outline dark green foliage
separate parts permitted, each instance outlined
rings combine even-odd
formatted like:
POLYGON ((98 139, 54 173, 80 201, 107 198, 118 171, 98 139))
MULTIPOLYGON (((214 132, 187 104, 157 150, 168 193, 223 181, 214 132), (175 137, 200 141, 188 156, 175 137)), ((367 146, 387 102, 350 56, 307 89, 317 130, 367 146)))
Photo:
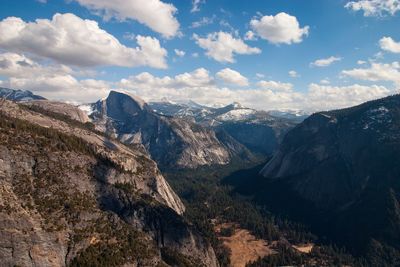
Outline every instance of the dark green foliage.
POLYGON ((132 228, 129 225, 123 224, 119 227, 115 228, 115 226, 110 225, 109 220, 98 222, 95 225, 95 231, 100 233, 103 239, 94 244, 92 244, 84 250, 80 252, 78 256, 74 258, 70 264, 71 267, 84 267, 82 266, 99 267, 120 266, 125 263, 134 261, 144 263, 147 259, 151 259, 155 254, 155 251, 154 251, 146 245, 144 240, 140 233, 137 232, 132 228))
POLYGON ((232 227, 225 227, 221 228, 220 233, 221 236, 225 237, 229 237, 233 235, 235 231, 234 227, 230 226, 232 227))
MULTIPOLYGON (((195 171, 185 171, 164 173, 166 177, 176 192, 183 198, 187 209, 185 215, 189 221, 193 222, 205 238, 207 238, 212 245, 216 253, 221 266, 229 266, 229 250, 223 246, 221 242, 216 236, 211 220, 216 219, 223 222, 231 222, 239 224, 240 227, 247 229, 257 237, 270 241, 278 240, 284 233, 285 237, 295 241, 306 242, 313 241, 315 237, 307 232, 305 228, 299 224, 298 225, 274 216, 263 207, 255 205, 251 199, 242 196, 233 191, 233 187, 225 182, 234 174, 236 169, 243 169, 244 166, 237 164, 224 167, 212 168, 201 168, 195 171)), ((243 175, 256 172, 254 169, 248 169, 243 175)), ((258 171, 261 165, 254 168, 258 171)))
POLYGON ((115 183, 114 185, 116 188, 121 190, 128 194, 132 194, 136 191, 135 186, 129 183, 115 183))
POLYGON ((89 130, 99 135, 104 135, 104 133, 99 131, 95 130, 95 126, 93 123, 89 122, 83 123, 79 121, 73 119, 67 115, 51 111, 43 108, 38 105, 32 104, 19 104, 19 107, 26 110, 31 111, 42 114, 49 117, 65 122, 69 125, 71 126, 89 130))
POLYGON ((277 254, 271 255, 269 256, 252 263, 246 265, 246 267, 252 267, 283 266, 288 265, 295 266, 299 266, 304 264, 305 262, 304 256, 301 254, 296 252, 292 249, 288 248, 284 246, 282 246, 275 250, 277 250, 277 254))
POLYGON ((162 247, 161 254, 162 258, 164 262, 173 267, 206 267, 206 266, 198 264, 198 260, 196 263, 196 260, 190 258, 182 254, 177 251, 167 247, 163 248, 162 247))
MULTIPOLYGON (((34 138, 37 145, 41 147, 52 148, 53 150, 66 151, 74 151, 79 152, 90 155, 95 155, 96 153, 92 146, 82 139, 78 137, 62 133, 54 129, 42 127, 23 120, 18 119, 9 117, 3 113, 0 113, 0 132, 9 135, 9 136, 17 133, 21 136, 24 134, 28 134, 34 138)), ((8 136, 4 136, 0 142, 2 144, 7 145, 8 140, 10 140, 8 136)), ((16 144, 22 140, 15 140, 16 144)))
POLYGON ((247 264, 246 267, 257 267, 290 266, 369 266, 360 261, 355 259, 350 255, 345 253, 341 250, 333 246, 322 246, 314 249, 308 254, 301 253, 290 247, 283 245, 281 245, 276 249, 277 253, 268 256, 251 263, 247 264))

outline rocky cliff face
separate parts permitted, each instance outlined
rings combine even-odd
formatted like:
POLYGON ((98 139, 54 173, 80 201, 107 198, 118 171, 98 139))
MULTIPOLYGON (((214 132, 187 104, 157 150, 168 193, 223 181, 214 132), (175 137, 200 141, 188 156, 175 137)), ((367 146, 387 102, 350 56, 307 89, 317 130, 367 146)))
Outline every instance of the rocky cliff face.
MULTIPOLYGON (((262 171, 263 175, 275 184, 282 184, 280 194, 288 194, 306 202, 309 209, 315 208, 316 212, 311 215, 316 224, 324 225, 324 233, 329 233, 352 246, 364 247, 373 239, 378 240, 399 250, 400 234, 399 196, 400 188, 400 166, 397 161, 400 156, 400 96, 398 95, 366 103, 359 106, 347 109, 314 114, 287 134, 279 150, 262 171)), ((292 202, 292 208, 296 209, 298 203, 292 202)))
POLYGON ((0 256, 3 266, 166 266, 165 258, 183 258, 190 262, 212 266, 218 266, 213 250, 192 226, 187 223, 180 215, 184 212, 184 206, 160 173, 155 162, 150 159, 143 147, 136 145, 128 147, 91 129, 87 124, 71 124, 61 119, 5 100, 0 107, 0 256))
POLYGON ((61 102, 58 102, 46 100, 32 100, 30 101, 24 102, 23 104, 27 106, 31 109, 35 109, 36 108, 41 110, 45 110, 52 113, 56 113, 70 118, 71 119, 82 123, 86 123, 90 122, 90 118, 88 117, 87 113, 83 111, 79 108, 75 106, 61 102))
POLYGON ((164 116, 154 113, 148 105, 136 97, 124 93, 112 91, 106 99, 99 101, 92 106, 93 111, 91 117, 97 129, 117 138, 127 144, 143 144, 157 163, 164 168, 195 168, 200 166, 215 165, 221 165, 229 163, 232 158, 239 155, 243 156, 243 160, 247 160, 252 157, 251 153, 243 146, 236 142, 235 147, 230 144, 236 140, 232 140, 228 145, 218 138, 217 133, 213 130, 183 119, 164 116))
POLYGON ((219 108, 206 107, 195 103, 180 104, 165 102, 152 102, 149 106, 157 113, 193 121, 203 126, 211 128, 217 131, 223 130, 237 141, 253 152, 269 156, 276 150, 283 137, 288 130, 292 128, 301 121, 295 116, 286 118, 282 116, 274 116, 269 112, 256 110, 244 107, 240 103, 235 103, 219 108))

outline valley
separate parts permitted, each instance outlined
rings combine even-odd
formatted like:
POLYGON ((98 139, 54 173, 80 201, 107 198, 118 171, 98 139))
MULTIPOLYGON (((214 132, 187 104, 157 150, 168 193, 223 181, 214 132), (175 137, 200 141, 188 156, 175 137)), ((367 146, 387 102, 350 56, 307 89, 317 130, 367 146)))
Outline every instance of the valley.
POLYGON ((0 267, 337 267, 400 267, 400 0, 288 0, 282 1, 200 0, 0 0, 0 267))
MULTIPOLYGON (((114 253, 111 244, 120 244, 113 262, 95 262, 96 267, 132 261, 127 254, 133 242, 154 251, 143 259, 135 259, 139 265, 146 261, 173 266, 197 266, 195 262, 202 259, 199 266, 274 266, 291 264, 317 266, 345 265, 356 266, 368 266, 372 262, 391 265, 398 260, 393 241, 382 233, 369 231, 371 240, 362 229, 357 230, 364 236, 360 241, 354 228, 357 221, 348 220, 348 213, 357 214, 356 220, 362 220, 369 212, 363 201, 377 200, 383 212, 380 216, 384 221, 370 220, 370 227, 377 229, 376 222, 396 235, 397 206, 394 183, 390 188, 389 195, 382 191, 382 196, 374 192, 373 178, 362 180, 362 175, 353 182, 342 182, 350 177, 340 165, 352 152, 346 140, 352 136, 352 131, 362 131, 371 148, 373 139, 383 144, 378 148, 394 150, 388 155, 395 155, 397 146, 384 147, 385 142, 392 144, 398 141, 395 126, 382 128, 386 121, 392 122, 398 119, 398 96, 374 101, 350 109, 314 114, 301 123, 288 123, 269 116, 261 122, 252 118, 233 119, 237 125, 265 125, 275 130, 276 142, 282 142, 272 154, 257 149, 226 131, 222 136, 219 132, 221 125, 213 126, 190 121, 186 118, 160 115, 149 108, 145 102, 133 96, 119 92, 111 92, 108 98, 93 104, 89 109, 41 99, 20 100, 21 92, 15 101, 3 100, 0 109, 2 113, 2 150, 12 151, 12 157, 33 157, 24 159, 24 172, 15 172, 13 162, 6 152, 1 156, 2 192, 1 212, 6 215, 3 225, 26 218, 34 227, 28 233, 32 235, 49 231, 64 238, 56 242, 59 251, 48 251, 55 256, 51 261, 67 261, 70 266, 91 263, 98 253, 114 253), (70 170, 59 167, 59 172, 49 171, 48 162, 39 151, 30 155, 24 147, 23 136, 28 142, 49 153, 55 162, 63 160, 70 170), (110 227, 115 227, 135 236, 127 240, 110 230, 103 231, 101 220, 110 227), (199 151, 216 154, 225 150, 227 157, 219 162, 208 156, 200 158, 196 156, 199 151), (322 163, 324 171, 333 163, 336 179, 322 173, 312 178, 322 163), (43 185, 52 188, 46 199, 55 203, 50 207, 37 196, 44 190, 43 185), (346 133, 345 150, 340 150, 341 133, 342 127, 351 127, 346 133), (80 200, 88 206, 81 207, 75 202, 83 192, 88 199, 80 200), (340 225, 342 232, 354 233, 354 237, 344 239, 338 231, 340 225), (67 248, 73 252, 64 260, 61 251, 67 248), (69 178, 63 184, 58 180, 57 174, 69 178), (71 199, 71 204, 63 204, 60 197, 71 199), (321 186, 312 191, 304 189, 316 185, 321 186), (41 176, 36 167, 42 161, 41 176), (358 202, 348 197, 361 197, 358 202), (358 242, 364 242, 367 246, 362 248, 358 242), (323 184, 317 179, 328 179, 323 184), (88 177, 77 181, 78 176, 88 177), (306 179, 306 184, 300 183, 301 179, 306 179), (15 214, 25 214, 21 219, 15 214), (109 226, 111 216, 115 218, 109 226), (80 164, 74 158, 80 158, 80 164)), ((351 144, 357 148, 356 160, 368 160, 361 135, 357 133, 358 141, 351 144)), ((40 263, 49 260, 41 247, 35 248, 38 254, 31 261, 40 263)), ((12 256, 2 253, 11 262, 27 262, 26 255, 12 256)), ((382 161, 392 172, 396 170, 391 160, 382 161)), ((233 105, 223 110, 229 113, 236 108, 242 110, 243 106, 233 105)), ((41 246, 48 246, 50 236, 45 239, 40 236, 41 246)), ((392 181, 389 176, 380 188, 386 188, 392 181)), ((357 172, 354 164, 351 177, 356 177, 357 172)), ((375 149, 375 156, 387 154, 375 149)), ((26 246, 31 246, 21 237, 20 242, 26 246)), ((3 247, 12 241, 4 238, 3 247)), ((13 229, 4 228, 4 236, 13 229)), ((370 167, 384 170, 379 164, 370 167)))

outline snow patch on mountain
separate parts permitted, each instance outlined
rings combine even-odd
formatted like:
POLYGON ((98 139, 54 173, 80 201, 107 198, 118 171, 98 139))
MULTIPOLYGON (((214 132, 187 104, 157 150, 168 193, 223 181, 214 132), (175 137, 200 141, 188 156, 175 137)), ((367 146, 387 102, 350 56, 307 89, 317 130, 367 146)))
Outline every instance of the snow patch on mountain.
POLYGON ((78 108, 83 111, 89 116, 90 115, 94 112, 94 108, 93 108, 92 104, 82 104, 84 105, 79 105, 78 108))
POLYGON ((242 109, 235 109, 221 115, 216 118, 217 120, 224 121, 240 121, 249 119, 250 115, 253 115, 257 112, 254 110, 250 109, 246 109, 240 108, 242 109))

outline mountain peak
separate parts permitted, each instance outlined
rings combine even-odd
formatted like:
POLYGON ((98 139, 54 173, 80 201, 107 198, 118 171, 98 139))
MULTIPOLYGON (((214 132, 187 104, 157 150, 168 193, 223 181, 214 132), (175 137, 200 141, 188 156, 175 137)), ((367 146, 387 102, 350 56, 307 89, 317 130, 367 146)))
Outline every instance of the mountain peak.
POLYGON ((237 102, 233 102, 231 105, 236 109, 240 109, 245 108, 241 103, 237 102))
POLYGON ((117 99, 117 98, 121 100, 125 98, 128 98, 134 103, 142 110, 146 108, 147 106, 146 102, 144 100, 137 96, 131 93, 125 91, 121 91, 111 90, 106 100, 107 101, 113 99, 117 99))

